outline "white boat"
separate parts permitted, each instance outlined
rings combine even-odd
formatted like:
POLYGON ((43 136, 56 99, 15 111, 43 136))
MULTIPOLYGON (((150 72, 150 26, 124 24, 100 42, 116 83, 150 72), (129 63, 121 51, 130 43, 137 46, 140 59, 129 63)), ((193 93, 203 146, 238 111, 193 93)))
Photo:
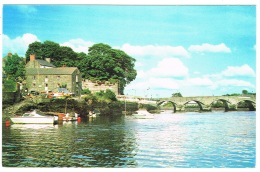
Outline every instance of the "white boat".
POLYGON ((34 111, 24 113, 22 116, 16 117, 11 118, 11 121, 15 124, 55 124, 53 123, 57 122, 58 118, 57 116, 44 116, 45 114, 37 110, 32 110, 34 111))
POLYGON ((139 119, 153 119, 154 117, 154 115, 153 115, 147 111, 145 110, 139 110, 137 111, 133 114, 132 115, 134 118, 139 119))

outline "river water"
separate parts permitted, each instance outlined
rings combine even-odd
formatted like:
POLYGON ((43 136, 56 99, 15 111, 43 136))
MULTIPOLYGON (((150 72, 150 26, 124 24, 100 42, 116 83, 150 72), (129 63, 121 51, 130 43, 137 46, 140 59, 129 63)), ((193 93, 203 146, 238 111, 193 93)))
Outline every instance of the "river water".
POLYGON ((168 111, 160 114, 155 114, 155 119, 135 119, 129 116, 123 117, 99 117, 78 122, 67 122, 57 125, 19 125, 17 124, 7 127, 3 124, 2 131, 2 165, 5 167, 119 167, 123 168, 134 167, 140 168, 144 167, 149 168, 188 168, 223 167, 250 168, 255 167, 256 153, 256 112, 221 112, 199 113, 179 113, 174 114, 168 111))

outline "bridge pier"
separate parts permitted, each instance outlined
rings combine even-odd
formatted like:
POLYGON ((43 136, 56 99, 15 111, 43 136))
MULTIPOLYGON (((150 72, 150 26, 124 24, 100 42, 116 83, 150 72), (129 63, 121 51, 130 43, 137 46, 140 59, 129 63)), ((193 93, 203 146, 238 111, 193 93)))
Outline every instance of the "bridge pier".
POLYGON ((175 105, 176 109, 175 107, 174 110, 175 108, 174 113, 177 112, 184 112, 185 110, 185 106, 183 105, 175 105))
POLYGON ((204 111, 209 112, 207 111, 211 111, 211 106, 209 105, 204 105, 200 106, 202 107, 201 111, 203 112, 204 111))

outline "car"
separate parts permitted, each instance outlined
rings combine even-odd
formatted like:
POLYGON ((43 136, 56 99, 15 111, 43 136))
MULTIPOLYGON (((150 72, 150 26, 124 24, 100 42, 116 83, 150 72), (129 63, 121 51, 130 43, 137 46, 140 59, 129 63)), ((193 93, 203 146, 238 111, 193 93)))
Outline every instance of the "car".
POLYGON ((30 94, 34 96, 36 96, 40 94, 38 91, 36 91, 32 90, 31 92, 30 90, 30 94))

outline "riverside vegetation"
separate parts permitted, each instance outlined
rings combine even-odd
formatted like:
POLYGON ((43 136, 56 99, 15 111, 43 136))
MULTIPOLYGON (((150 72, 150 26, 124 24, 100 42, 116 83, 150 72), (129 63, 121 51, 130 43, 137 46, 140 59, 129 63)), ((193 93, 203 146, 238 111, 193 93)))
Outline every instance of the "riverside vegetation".
POLYGON ((92 93, 87 89, 82 91, 85 94, 80 97, 62 98, 57 98, 47 99, 40 96, 35 97, 30 99, 26 99, 12 105, 8 103, 3 103, 2 119, 3 121, 8 120, 12 117, 16 115, 20 115, 27 111, 34 109, 39 109, 47 114, 51 114, 59 112, 62 113, 66 112, 67 113, 71 113, 75 112, 79 114, 83 118, 87 117, 89 111, 98 110, 102 116, 108 116, 131 115, 135 110, 136 112, 139 108, 143 108, 151 112, 158 112, 158 108, 156 106, 139 104, 138 103, 130 102, 118 101, 116 97, 115 93, 108 89, 106 91, 102 91, 94 93, 92 93))

